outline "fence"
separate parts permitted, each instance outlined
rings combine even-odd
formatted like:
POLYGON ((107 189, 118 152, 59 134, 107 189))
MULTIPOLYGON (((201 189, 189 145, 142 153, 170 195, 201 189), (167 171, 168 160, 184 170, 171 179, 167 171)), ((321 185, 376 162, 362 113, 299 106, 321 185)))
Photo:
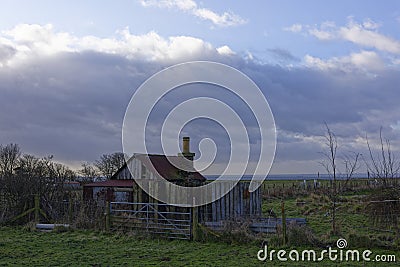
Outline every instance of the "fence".
POLYGON ((171 206, 166 204, 152 203, 142 203, 120 202, 112 202, 109 204, 110 224, 110 228, 116 230, 140 231, 144 233, 159 235, 173 239, 190 239, 192 235, 192 213, 190 209, 171 206))
POLYGON ((58 223, 65 223, 74 224, 78 228, 100 229, 104 229, 105 225, 104 212, 104 205, 95 201, 87 201, 73 200, 67 201, 56 201, 46 202, 42 204, 42 209, 45 210, 48 217, 51 222, 58 223))
MULTIPOLYGON (((331 236, 338 235, 345 238, 353 247, 393 247, 400 243, 400 199, 396 198, 391 199, 373 200, 369 200, 369 195, 348 194, 339 198, 337 202, 333 203, 327 195, 319 194, 311 194, 303 197, 288 198, 283 201, 285 204, 285 211, 281 210, 282 200, 269 198, 265 201, 264 210, 264 214, 270 213, 279 223, 280 219, 286 217, 286 223, 289 227, 293 221, 304 217, 307 226, 299 230, 304 232, 307 228, 309 235, 301 235, 300 239, 313 237, 323 243, 329 242, 331 236), (332 213, 335 207, 335 214, 332 213), (332 232, 335 228, 336 233, 332 232)), ((278 223, 276 229, 278 234, 281 235, 285 232, 284 225, 278 223)), ((265 228, 265 224, 261 224, 261 230, 264 232, 273 232, 272 228, 269 229, 265 228)), ((299 236, 298 231, 293 234, 299 236)), ((300 220, 297 225, 303 224, 300 220)), ((267 222, 267 226, 272 221, 267 222)))
MULTIPOLYGON (((332 188, 333 180, 323 179, 315 179, 311 180, 266 180, 262 185, 262 192, 263 198, 269 198, 273 197, 284 198, 296 196, 301 195, 307 195, 311 193, 322 193, 332 188)), ((378 179, 366 179, 359 178, 347 180, 341 179, 336 180, 337 191, 352 191, 368 189, 378 189, 382 187, 383 181, 378 179)), ((400 185, 400 179, 389 179, 387 184, 395 187, 400 185)))
MULTIPOLYGON (((381 194, 384 199, 370 200, 381 190, 352 192, 339 197, 334 206, 328 196, 317 188, 304 195, 299 195, 295 192, 293 198, 288 194, 284 196, 286 214, 281 213, 282 200, 271 195, 264 198, 263 214, 243 214, 239 217, 229 217, 230 214, 237 214, 236 209, 241 205, 232 205, 233 198, 226 196, 224 200, 220 200, 198 208, 182 208, 159 203, 127 202, 113 202, 108 205, 101 205, 95 201, 46 201, 40 198, 40 208, 43 212, 36 208, 32 211, 33 197, 31 205, 17 215, 12 209, 4 209, 0 200, 0 223, 11 222, 21 224, 39 218, 44 222, 71 224, 78 228, 88 228, 136 231, 173 238, 189 239, 196 234, 195 228, 198 222, 216 230, 229 230, 229 225, 240 219, 254 232, 275 233, 279 227, 284 227, 284 221, 288 225, 295 221, 299 224, 306 224, 318 236, 329 236, 333 218, 332 213, 332 206, 336 207, 335 218, 338 229, 341 234, 384 244, 392 244, 400 240, 400 202, 399 195, 394 194, 392 198, 386 198, 386 194, 381 194), (225 217, 216 217, 222 214, 225 209, 225 217), (21 216, 24 212, 26 217, 21 216)), ((254 200, 250 197, 244 199, 243 206, 257 207, 262 204, 257 202, 258 198, 256 194, 254 200)), ((366 181, 357 181, 349 184, 350 188, 372 188, 366 181)), ((275 185, 275 190, 295 190, 287 184, 275 185)), ((232 191, 233 196, 240 196, 247 191, 238 189, 238 193, 232 191)), ((266 189, 271 185, 269 180, 266 189)), ((326 188, 322 185, 321 190, 326 188)))
POLYGON ((63 201, 48 201, 42 198, 37 195, 33 195, 32 197, 31 206, 27 205, 25 209, 21 210, 14 209, 9 203, 0 202, 0 224, 23 224, 30 221, 39 222, 45 222, 67 224, 73 224, 78 228, 89 228, 104 229, 104 206, 99 205, 99 203, 92 201, 65 200, 63 201))

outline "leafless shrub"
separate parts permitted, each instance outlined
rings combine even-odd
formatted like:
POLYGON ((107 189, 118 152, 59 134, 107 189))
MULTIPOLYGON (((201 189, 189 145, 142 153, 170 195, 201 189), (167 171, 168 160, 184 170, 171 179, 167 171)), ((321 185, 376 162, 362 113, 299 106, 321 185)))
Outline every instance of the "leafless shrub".
POLYGON ((398 230, 400 219, 400 188, 386 188, 378 191, 374 194, 369 195, 367 199, 368 203, 366 210, 374 224, 385 227, 392 227, 398 230))
POLYGON ((369 172, 372 177, 382 181, 382 186, 387 187, 391 186, 390 180, 399 176, 400 162, 392 151, 391 144, 389 139, 384 139, 381 127, 379 137, 379 146, 380 148, 379 153, 374 153, 369 141, 368 136, 366 137, 370 160, 368 161, 364 159, 369 172))

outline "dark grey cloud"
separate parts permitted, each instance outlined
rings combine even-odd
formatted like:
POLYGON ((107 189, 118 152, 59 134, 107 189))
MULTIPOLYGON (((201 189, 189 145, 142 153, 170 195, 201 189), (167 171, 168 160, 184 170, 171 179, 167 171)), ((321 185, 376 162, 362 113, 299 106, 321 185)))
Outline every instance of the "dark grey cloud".
POLYGON ((88 53, 64 53, 44 59, 37 59, 15 69, 4 69, 0 71, 1 110, 0 123, 2 130, 0 136, 0 143, 16 142, 21 144, 25 150, 39 154, 54 154, 64 160, 92 160, 102 153, 121 150, 120 133, 124 111, 134 90, 146 77, 153 67, 149 63, 146 70, 140 69, 141 65, 128 61, 121 57, 104 54, 88 53))
POLYGON ((280 48, 274 48, 266 50, 280 62, 299 62, 300 60, 300 59, 296 57, 288 50, 280 48))
MULTIPOLYGON (((19 65, 0 67, 0 143, 4 144, 12 142, 19 143, 26 152, 42 155, 53 154, 61 161, 70 162, 93 161, 102 154, 121 150, 121 128, 125 110, 134 91, 141 83, 158 71, 176 62, 139 59, 130 59, 123 55, 86 51, 80 52, 61 52, 46 56, 32 58, 19 65)), ((400 140, 398 93, 397 86, 400 82, 400 71, 394 68, 381 70, 373 75, 360 71, 349 72, 334 70, 318 70, 302 66, 289 68, 273 65, 257 64, 237 56, 223 56, 216 53, 208 53, 207 59, 226 63, 242 71, 255 81, 269 101, 278 128, 277 171, 284 172, 297 172, 294 170, 280 169, 279 164, 286 161, 308 161, 314 165, 320 158, 319 152, 324 148, 320 138, 324 133, 324 122, 328 123, 343 143, 343 150, 365 150, 365 147, 356 140, 368 133, 371 139, 376 139, 380 126, 384 129, 385 135, 393 141, 393 148, 398 151, 400 140)), ((257 153, 257 134, 255 122, 250 110, 237 99, 219 92, 211 88, 195 86, 191 89, 183 90, 164 99, 160 106, 160 112, 168 111, 178 102, 196 96, 211 96, 227 103, 233 107, 246 118, 254 154, 257 153)), ((228 155, 226 137, 222 129, 204 120, 190 125, 185 130, 192 136, 194 151, 198 152, 195 146, 203 137, 212 137, 222 150, 228 155)), ((12 48, 0 47, 0 60, 9 60, 15 52, 12 48)), ((155 128, 159 127, 163 117, 155 117, 154 124, 155 128)), ((284 50, 277 49, 273 52, 285 56, 284 50)), ((155 146, 153 152, 161 152, 159 147, 155 146)), ((158 138, 156 130, 150 138, 158 138)), ((200 55, 192 59, 204 59, 200 55)), ((291 58, 289 52, 286 57, 291 58)))

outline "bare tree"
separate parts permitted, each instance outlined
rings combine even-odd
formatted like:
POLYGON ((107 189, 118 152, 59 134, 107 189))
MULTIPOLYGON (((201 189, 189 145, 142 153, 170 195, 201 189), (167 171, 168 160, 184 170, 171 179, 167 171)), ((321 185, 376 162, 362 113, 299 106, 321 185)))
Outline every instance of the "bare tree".
POLYGON ((369 150, 370 162, 365 161, 368 171, 373 177, 381 180, 384 187, 388 187, 390 185, 389 181, 390 179, 398 177, 400 168, 400 161, 396 157, 393 152, 391 148, 390 139, 384 139, 382 133, 382 126, 380 130, 379 140, 380 152, 375 154, 373 152, 369 141, 368 136, 366 137, 368 149, 369 150))
POLYGON ((97 172, 93 165, 87 162, 85 162, 81 164, 81 168, 82 167, 79 171, 79 173, 83 176, 81 179, 82 182, 85 183, 93 182, 95 178, 96 176, 97 178, 97 172))
POLYGON ((400 218, 399 214, 400 208, 400 203, 398 200, 400 197, 400 187, 396 185, 392 186, 391 179, 399 177, 400 162, 392 151, 390 140, 383 137, 382 130, 382 126, 380 129, 378 151, 374 153, 368 138, 366 138, 370 158, 369 162, 364 159, 369 173, 371 174, 371 177, 379 180, 382 187, 373 194, 369 196, 370 203, 367 210, 370 215, 372 220, 379 225, 387 226, 390 225, 396 229, 397 239, 400 239, 400 227, 399 222, 400 218))
POLYGON ((0 192, 5 198, 7 202, 5 205, 9 211, 13 211, 8 215, 12 217, 23 212, 32 207, 33 203, 32 200, 34 195, 40 196, 41 206, 49 206, 52 201, 60 201, 64 199, 66 191, 64 187, 65 181, 70 181, 75 179, 75 173, 66 166, 62 164, 53 162, 53 157, 51 156, 40 158, 27 154, 20 156, 21 153, 17 144, 12 146, 6 146, 6 156, 3 155, 2 170, 6 175, 1 177, 1 183, 0 192))
POLYGON ((343 161, 345 168, 345 170, 346 180, 344 185, 343 188, 346 189, 349 181, 353 178, 353 176, 360 167, 359 161, 361 154, 359 153, 354 152, 350 152, 350 156, 349 154, 343 156, 343 161))
POLYGON ((13 174, 14 169, 18 167, 19 161, 20 155, 21 157, 21 152, 20 147, 16 144, 11 143, 5 146, 0 145, 0 175, 3 176, 9 176, 13 174))
POLYGON ((320 163, 331 177, 331 186, 329 190, 328 195, 332 204, 331 210, 332 220, 332 231, 334 234, 338 234, 337 223, 337 215, 336 211, 337 207, 337 203, 341 194, 347 187, 348 182, 352 179, 354 175, 359 168, 360 167, 359 160, 361 154, 353 152, 348 153, 341 156, 343 159, 344 173, 340 171, 338 164, 339 157, 338 150, 338 144, 336 135, 331 130, 325 122, 326 134, 324 135, 325 141, 326 151, 322 152, 325 160, 320 163), (338 179, 341 174, 346 179, 344 185, 340 188, 338 185, 338 179))
POLYGON ((338 194, 337 185, 337 146, 338 148, 337 142, 337 138, 335 134, 331 131, 327 123, 325 123, 326 130, 325 139, 325 144, 327 148, 327 151, 322 152, 326 160, 326 161, 321 162, 328 174, 332 176, 331 184, 332 183, 331 189, 329 193, 330 200, 332 201, 332 231, 335 235, 337 233, 336 216, 336 203, 338 194))
POLYGON ((115 152, 117 153, 109 154, 103 154, 100 158, 100 159, 95 161, 94 165, 98 168, 99 172, 103 175, 108 179, 112 177, 113 174, 125 164, 125 158, 124 154, 120 152, 115 152))

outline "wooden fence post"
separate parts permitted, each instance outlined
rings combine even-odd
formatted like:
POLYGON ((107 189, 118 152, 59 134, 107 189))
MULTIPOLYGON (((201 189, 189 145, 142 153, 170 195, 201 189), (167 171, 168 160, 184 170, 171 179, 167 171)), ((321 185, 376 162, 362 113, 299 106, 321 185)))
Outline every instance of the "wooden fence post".
POLYGON ((282 237, 283 245, 286 245, 287 238, 286 231, 286 217, 285 212, 284 201, 283 199, 281 203, 282 219, 282 237))
POLYGON ((105 229, 106 231, 110 231, 110 202, 108 201, 106 201, 105 219, 105 229))
POLYGON ((40 202, 39 195, 37 194, 35 194, 34 201, 34 219, 36 224, 39 223, 39 218, 40 206, 40 202))
POLYGON ((197 241, 198 239, 198 209, 197 207, 193 207, 192 210, 192 237, 193 241, 197 241))
POLYGON ((73 218, 73 201, 72 203, 71 199, 69 199, 68 206, 68 220, 70 224, 72 224, 73 218))
POLYGON ((193 205, 195 205, 195 199, 193 196, 192 218, 192 239, 193 241, 197 241, 198 239, 198 207, 193 205))

